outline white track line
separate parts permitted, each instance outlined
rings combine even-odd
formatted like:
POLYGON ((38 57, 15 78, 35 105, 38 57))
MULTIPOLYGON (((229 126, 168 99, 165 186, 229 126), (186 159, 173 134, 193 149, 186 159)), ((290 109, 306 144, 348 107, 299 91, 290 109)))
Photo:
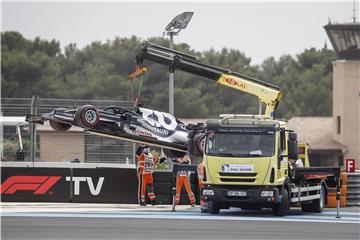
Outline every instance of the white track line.
POLYGON ((216 216, 212 215, 196 215, 192 214, 186 215, 173 215, 157 213, 153 213, 141 214, 138 212, 131 214, 128 212, 122 214, 94 213, 66 213, 68 214, 60 213, 42 213, 2 213, 1 216, 4 217, 59 217, 68 218, 72 217, 77 218, 119 218, 124 219, 128 218, 135 219, 176 219, 203 220, 220 220, 243 221, 258 221, 281 222, 306 222, 329 223, 344 223, 359 224, 360 222, 358 218, 349 218, 345 217, 338 219, 334 217, 320 218, 322 219, 303 218, 290 216, 275 218, 277 217, 244 217, 224 216, 220 215, 216 216))

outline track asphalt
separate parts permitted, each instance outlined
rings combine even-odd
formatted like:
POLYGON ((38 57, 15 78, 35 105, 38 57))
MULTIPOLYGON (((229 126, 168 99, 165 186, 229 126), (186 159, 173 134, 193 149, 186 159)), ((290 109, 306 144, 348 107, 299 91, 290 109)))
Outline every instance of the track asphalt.
POLYGON ((145 239, 335 239, 339 240, 346 239, 360 239, 360 208, 341 208, 340 218, 336 218, 336 209, 327 209, 322 213, 304 213, 298 208, 291 209, 286 217, 277 217, 273 216, 270 209, 265 209, 261 211, 244 211, 237 209, 222 210, 219 215, 201 214, 198 207, 178 206, 176 212, 171 212, 171 206, 167 205, 141 207, 137 205, 115 204, 46 203, 1 203, 1 227, 2 239, 145 239))

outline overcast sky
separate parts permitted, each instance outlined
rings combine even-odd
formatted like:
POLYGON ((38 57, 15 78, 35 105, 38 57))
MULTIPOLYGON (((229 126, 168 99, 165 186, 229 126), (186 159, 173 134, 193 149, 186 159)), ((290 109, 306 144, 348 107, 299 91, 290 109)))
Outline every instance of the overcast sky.
POLYGON ((143 39, 155 36, 161 36, 166 25, 176 15, 184 11, 193 11, 194 15, 187 29, 183 30, 175 39, 176 43, 183 42, 187 43, 196 50, 200 51, 212 48, 219 50, 223 47, 238 49, 251 58, 254 64, 260 63, 267 57, 271 56, 278 57, 284 54, 297 54, 310 47, 322 48, 326 42, 330 45, 323 26, 327 24, 329 17, 332 21, 343 22, 352 22, 354 1, 349 0, 338 2, 298 3, 275 2, 256 3, 236 2, 221 3, 187 2, 183 3, 177 2, 139 3, 141 2, 79 3, 67 3, 63 2, 53 3, 39 2, 35 3, 13 2, 2 2, 2 31, 17 30, 26 37, 32 39, 38 36, 49 40, 54 39, 59 40, 62 46, 75 42, 80 49, 93 41, 101 41, 112 40, 115 36, 124 37, 137 36, 143 39))

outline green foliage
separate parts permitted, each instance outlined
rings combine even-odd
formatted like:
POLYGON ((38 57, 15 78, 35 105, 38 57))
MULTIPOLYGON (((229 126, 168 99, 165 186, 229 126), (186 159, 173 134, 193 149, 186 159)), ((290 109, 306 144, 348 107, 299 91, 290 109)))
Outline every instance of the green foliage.
POLYGON ((155 170, 168 170, 170 168, 169 165, 170 164, 156 164, 154 167, 155 170))
MULTIPOLYGON (((75 44, 68 44, 61 53, 59 41, 53 40, 49 41, 38 38, 31 40, 26 39, 18 32, 3 32, 1 36, 1 48, 2 52, 1 73, 2 97, 30 97, 35 94, 45 98, 107 99, 128 100, 133 100, 132 87, 127 75, 135 69, 134 61, 141 44, 142 40, 134 36, 129 38, 118 38, 105 42, 94 42, 80 50, 75 44)), ((334 53, 326 48, 318 50, 313 48, 306 50, 295 57, 286 54, 278 59, 271 58, 265 59, 261 65, 251 65, 251 59, 238 50, 224 48, 220 51, 210 50, 202 52, 196 52, 188 45, 183 43, 175 45, 175 49, 197 56, 203 61, 212 65, 224 68, 266 81, 280 86, 283 92, 283 98, 278 109, 278 117, 289 118, 293 116, 331 116, 332 66, 331 62, 335 59, 334 53)), ((258 113, 258 103, 256 97, 218 85, 213 81, 205 79, 180 71, 175 71, 175 116, 185 118, 197 118, 216 117, 222 113, 258 113)), ((141 98, 144 106, 162 111, 168 111, 168 82, 167 67, 145 61, 150 70, 146 75, 142 90, 141 98)), ((163 37, 149 38, 149 41, 165 46, 169 46, 169 41, 163 37)), ((139 85, 139 79, 133 83, 139 85)))
MULTIPOLYGON (((11 161, 15 160, 16 153, 19 149, 19 144, 17 140, 15 139, 3 139, 1 143, 3 146, 3 157, 8 160, 11 161)), ((29 152, 31 144, 30 139, 24 138, 23 139, 23 148, 24 152, 29 152)))

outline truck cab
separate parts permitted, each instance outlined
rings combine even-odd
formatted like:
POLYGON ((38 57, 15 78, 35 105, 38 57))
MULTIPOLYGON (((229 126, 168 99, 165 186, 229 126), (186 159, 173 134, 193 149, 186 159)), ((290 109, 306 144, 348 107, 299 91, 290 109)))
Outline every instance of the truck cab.
POLYGON ((296 158, 297 146, 296 133, 286 130, 286 122, 266 118, 265 116, 249 115, 241 115, 227 114, 221 115, 220 119, 207 121, 206 125, 203 156, 204 178, 204 186, 201 193, 201 198, 208 203, 207 209, 213 213, 217 213, 221 208, 238 207, 249 209, 259 209, 265 207, 271 207, 277 204, 281 203, 283 188, 289 180, 288 160, 296 158))

